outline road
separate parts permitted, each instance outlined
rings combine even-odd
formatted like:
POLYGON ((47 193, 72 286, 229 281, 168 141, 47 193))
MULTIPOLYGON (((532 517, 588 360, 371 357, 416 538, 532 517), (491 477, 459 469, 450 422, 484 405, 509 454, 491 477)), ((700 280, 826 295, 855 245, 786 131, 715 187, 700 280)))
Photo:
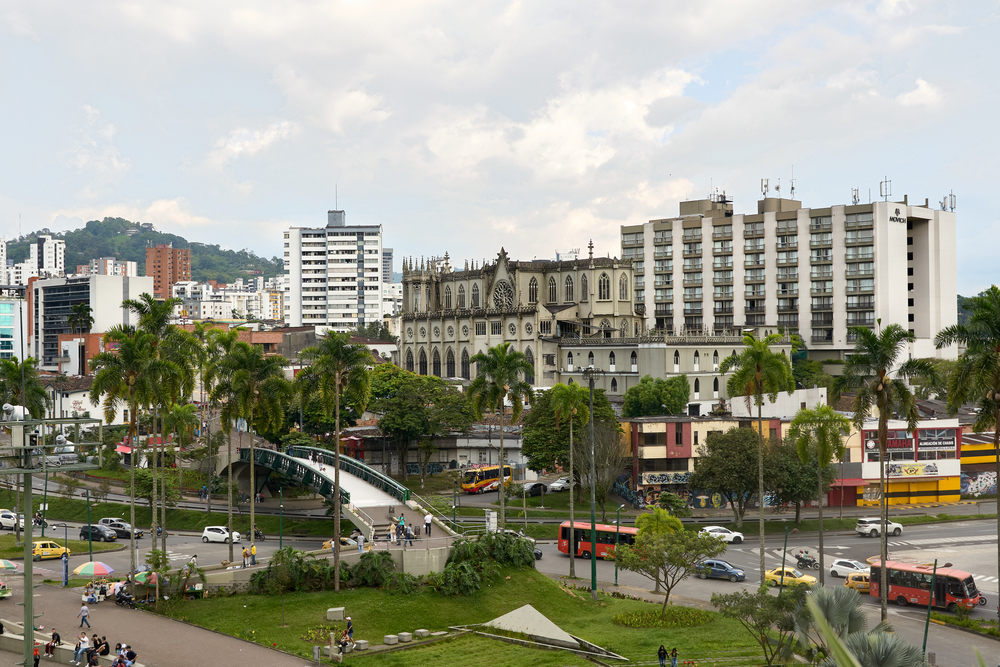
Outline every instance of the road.
MULTIPOLYGON (((972 573, 980 590, 988 599, 990 605, 974 610, 973 617, 994 618, 998 601, 997 536, 995 520, 983 520, 921 526, 905 527, 902 536, 888 538, 890 557, 913 557, 929 562, 938 557, 940 564, 951 562, 955 567, 972 573)), ((1000 642, 931 624, 927 651, 936 653, 938 665, 946 667, 966 667, 976 664, 973 647, 977 645, 989 664, 1000 652, 1000 642)), ((738 583, 716 580, 687 579, 675 588, 673 594, 708 601, 713 593, 733 592, 741 587, 754 590, 760 583, 759 554, 755 539, 752 544, 731 545, 723 558, 746 571, 748 581, 738 583)), ((879 552, 879 540, 846 533, 834 533, 825 535, 824 557, 828 561, 835 557, 856 559, 862 562, 879 552)), ((889 607, 890 619, 899 634, 912 644, 921 645, 923 640, 925 609, 899 607, 893 604, 889 607)), ((537 562, 538 569, 544 573, 564 575, 568 573, 568 556, 559 553, 554 542, 539 545, 544 557, 537 562)), ((794 553, 803 548, 819 555, 816 534, 788 536, 788 564, 795 566, 794 553)), ((765 555, 768 569, 782 565, 783 537, 767 537, 765 555)), ((613 562, 598 561, 597 566, 597 581, 611 585, 615 579, 613 562)), ((649 589, 650 581, 636 574, 619 571, 618 577, 620 584, 649 589)), ((869 612, 869 626, 876 625, 879 614, 878 599, 865 595, 863 599, 869 612)), ((590 577, 590 561, 578 560, 576 564, 577 575, 586 579, 590 577)), ((832 578, 826 570, 826 586, 842 586, 844 580, 832 578)))

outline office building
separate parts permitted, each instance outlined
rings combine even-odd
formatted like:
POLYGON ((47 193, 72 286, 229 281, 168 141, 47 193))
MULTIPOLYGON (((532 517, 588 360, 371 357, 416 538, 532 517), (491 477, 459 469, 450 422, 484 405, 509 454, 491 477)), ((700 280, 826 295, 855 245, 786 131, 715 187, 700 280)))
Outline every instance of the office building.
POLYGON ((382 253, 382 283, 389 284, 393 283, 393 248, 383 248, 382 253))
POLYGON ((346 332, 374 322, 381 323, 383 314, 382 276, 383 268, 382 225, 346 225, 345 211, 329 211, 326 228, 290 228, 284 234, 285 291, 284 320, 288 326, 324 326, 339 332, 346 332))
POLYGON ((747 327, 773 332, 780 329, 801 334, 813 359, 841 360, 853 349, 854 337, 848 327, 896 323, 912 331, 917 339, 908 352, 914 357, 954 358, 957 349, 936 350, 932 340, 939 330, 956 322, 956 250, 955 213, 920 205, 887 201, 809 209, 792 199, 766 198, 758 202, 756 214, 735 214, 731 201, 721 198, 682 202, 678 216, 621 228, 622 258, 633 260, 635 297, 650 327, 667 332, 728 333, 747 327))
POLYGON ((76 268, 76 275, 114 275, 132 277, 138 277, 138 266, 136 261, 120 261, 114 257, 103 257, 105 258, 93 259, 86 265, 78 265, 76 268))
POLYGON ((28 350, 26 336, 28 330, 27 303, 23 298, 14 298, 0 297, 0 359, 9 359, 13 357, 24 358, 28 350))
POLYGON ((184 248, 173 248, 171 244, 159 244, 153 247, 146 248, 145 276, 153 278, 153 296, 159 299, 170 298, 172 285, 179 281, 191 281, 191 250, 184 248))
POLYGON ((57 277, 65 275, 65 241, 58 239, 54 239, 49 235, 40 235, 29 246, 29 254, 25 261, 11 266, 7 266, 7 250, 5 241, 0 241, 0 256, 3 260, 4 284, 13 285, 26 285, 31 278, 42 277, 42 278, 57 277))

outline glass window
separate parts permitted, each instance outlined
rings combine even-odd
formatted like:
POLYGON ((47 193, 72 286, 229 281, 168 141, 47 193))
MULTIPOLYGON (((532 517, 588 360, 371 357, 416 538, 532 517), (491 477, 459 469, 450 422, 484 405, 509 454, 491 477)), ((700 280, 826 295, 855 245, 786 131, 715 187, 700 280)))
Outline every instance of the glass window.
POLYGON ((14 304, 8 303, 0 303, 0 313, 5 314, 9 314, 14 312, 14 304))
POLYGON ((0 315, 0 326, 13 326, 14 322, 13 315, 0 315))

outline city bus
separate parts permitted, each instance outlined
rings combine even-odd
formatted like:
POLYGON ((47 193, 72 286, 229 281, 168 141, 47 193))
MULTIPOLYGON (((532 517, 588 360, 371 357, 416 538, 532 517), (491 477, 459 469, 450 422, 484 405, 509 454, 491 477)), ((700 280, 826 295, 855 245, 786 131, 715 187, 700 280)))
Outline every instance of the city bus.
MULTIPOLYGON (((467 493, 472 494, 498 490, 499 486, 499 471, 500 469, 498 465, 485 466, 468 470, 462 477, 462 489, 467 493)), ((509 486, 511 482, 511 467, 508 465, 504 465, 504 482, 505 486, 509 486)))
MULTIPOLYGON (((638 530, 633 527, 600 524, 596 524, 596 550, 598 558, 604 558, 616 543, 616 534, 619 544, 633 544, 638 530)), ((588 559, 591 557, 591 524, 588 522, 574 521, 575 545, 573 551, 574 555, 588 559)), ((569 554, 570 530, 570 521, 565 521, 560 526, 558 545, 558 550, 565 554, 569 554)))
MULTIPOLYGON (((931 583, 934 569, 931 565, 908 563, 896 561, 887 561, 888 569, 888 600, 903 606, 910 604, 925 606, 930 602, 931 583)), ((936 572, 935 583, 934 606, 953 612, 959 605, 971 609, 980 603, 980 594, 970 573, 954 569, 939 567, 936 572)), ((876 598, 880 597, 881 576, 881 561, 877 558, 872 560, 870 575, 870 595, 876 598)))

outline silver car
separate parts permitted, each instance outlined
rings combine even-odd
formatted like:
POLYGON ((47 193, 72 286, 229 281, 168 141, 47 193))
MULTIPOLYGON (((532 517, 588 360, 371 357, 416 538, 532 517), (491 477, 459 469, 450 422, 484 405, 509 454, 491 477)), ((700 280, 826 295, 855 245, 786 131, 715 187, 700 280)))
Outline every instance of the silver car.
POLYGON ((548 486, 548 492, 559 492, 569 490, 572 486, 569 476, 562 476, 548 486))

